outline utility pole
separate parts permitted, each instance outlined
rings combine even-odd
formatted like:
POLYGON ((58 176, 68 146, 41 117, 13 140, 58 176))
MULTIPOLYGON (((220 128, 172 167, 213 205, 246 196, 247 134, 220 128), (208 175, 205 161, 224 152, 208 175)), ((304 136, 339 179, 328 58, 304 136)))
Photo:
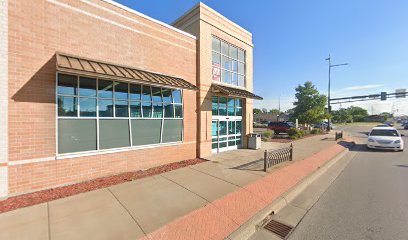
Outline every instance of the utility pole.
MULTIPOLYGON (((328 62, 328 81, 329 79, 328 84, 328 107, 327 107, 329 115, 330 114, 331 112, 330 98, 331 88, 331 68, 334 67, 343 66, 348 65, 348 63, 336 64, 332 65, 331 62, 331 57, 329 53, 329 57, 324 60, 327 60, 328 62)), ((328 122, 327 129, 329 132, 331 127, 331 122, 330 115, 328 118, 328 122)))

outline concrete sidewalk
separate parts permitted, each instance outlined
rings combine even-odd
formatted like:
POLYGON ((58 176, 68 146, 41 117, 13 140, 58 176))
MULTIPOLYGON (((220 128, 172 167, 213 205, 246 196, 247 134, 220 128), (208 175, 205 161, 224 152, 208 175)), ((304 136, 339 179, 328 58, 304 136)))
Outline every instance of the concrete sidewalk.
MULTIPOLYGON (((344 149, 333 140, 327 139, 328 135, 321 135, 308 138, 294 142, 294 161, 277 166, 266 173, 261 171, 263 164, 260 160, 263 155, 263 150, 236 150, 215 155, 207 162, 139 180, 134 181, 37 205, 0 214, 0 239, 49 239, 54 240, 71 239, 136 239, 140 238, 153 239, 222 239, 226 237, 257 212, 269 204, 277 197, 344 149)), ((263 143, 263 148, 274 149, 286 144, 279 143, 263 143)))

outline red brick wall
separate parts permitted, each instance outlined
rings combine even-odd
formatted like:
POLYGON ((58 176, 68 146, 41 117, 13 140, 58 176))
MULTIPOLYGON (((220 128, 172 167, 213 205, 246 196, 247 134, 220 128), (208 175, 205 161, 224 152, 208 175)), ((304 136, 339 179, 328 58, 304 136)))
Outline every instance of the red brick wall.
MULTIPOLYGON (((88 5, 84 1, 56 0, 39 0, 31 1, 9 0, 9 158, 9 162, 55 157, 56 151, 55 74, 55 62, 54 55, 56 51, 102 60, 181 77, 196 85, 196 40, 168 28, 99 0, 90 0, 88 5)), ((184 144, 179 145, 93 156, 9 166, 9 194, 16 194, 89 179, 106 175, 145 168, 166 163, 188 159, 196 157, 196 93, 186 89, 184 93, 184 144)))

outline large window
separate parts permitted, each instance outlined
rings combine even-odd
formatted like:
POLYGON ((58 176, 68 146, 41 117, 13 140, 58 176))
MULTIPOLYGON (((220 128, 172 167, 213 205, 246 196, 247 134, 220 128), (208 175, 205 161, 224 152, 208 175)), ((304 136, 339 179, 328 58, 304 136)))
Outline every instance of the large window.
POLYGON ((237 86, 245 87, 245 51, 239 48, 219 39, 215 37, 212 37, 212 80, 214 81, 221 82, 237 86))
POLYGON ((215 116, 242 116, 242 99, 236 98, 230 98, 219 96, 212 96, 212 115, 215 116))
POLYGON ((182 92, 178 89, 172 89, 86 77, 62 74, 58 74, 57 93, 58 115, 58 154, 138 146, 182 141, 183 115, 182 92))

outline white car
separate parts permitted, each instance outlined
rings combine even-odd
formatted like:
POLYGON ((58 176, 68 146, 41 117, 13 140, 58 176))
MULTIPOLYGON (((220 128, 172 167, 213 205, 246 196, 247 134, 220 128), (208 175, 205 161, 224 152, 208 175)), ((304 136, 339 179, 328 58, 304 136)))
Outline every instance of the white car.
POLYGON ((368 136, 368 138, 367 147, 373 149, 386 149, 398 151, 403 151, 404 149, 404 142, 402 138, 403 135, 398 132, 396 128, 390 127, 376 127, 371 130, 371 131, 368 136))

